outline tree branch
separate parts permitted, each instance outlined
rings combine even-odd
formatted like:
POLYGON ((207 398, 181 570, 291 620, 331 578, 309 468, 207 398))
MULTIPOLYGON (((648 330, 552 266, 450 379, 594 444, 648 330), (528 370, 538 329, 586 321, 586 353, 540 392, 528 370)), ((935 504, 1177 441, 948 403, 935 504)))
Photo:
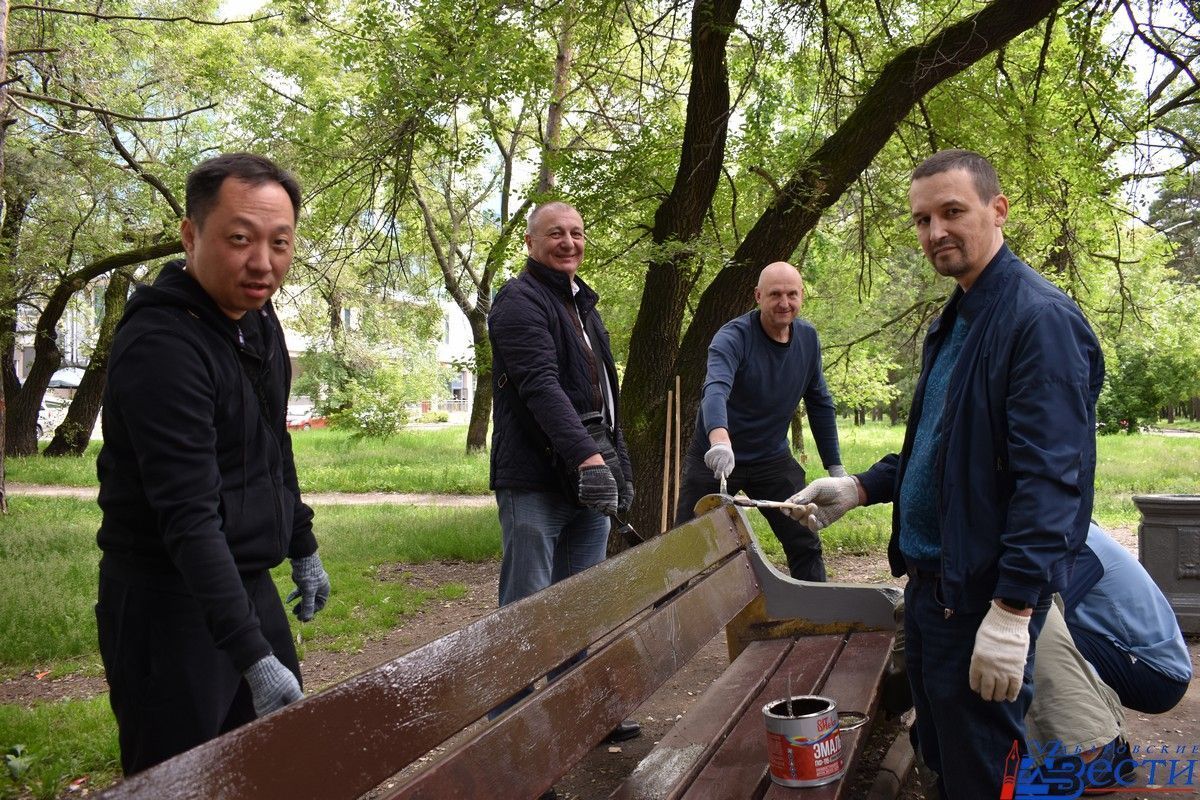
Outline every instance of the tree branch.
POLYGON ((183 22, 200 25, 211 26, 222 26, 238 24, 246 24, 258 22, 281 16, 281 13, 273 13, 262 16, 239 20, 206 20, 188 16, 162 17, 151 17, 131 15, 113 15, 84 11, 24 4, 10 6, 10 12, 23 11, 27 10, 31 11, 84 17, 104 21, 135 21, 168 23, 183 22))
POLYGON ((145 182, 158 191, 170 206, 177 217, 181 218, 185 216, 184 209, 167 186, 156 176, 148 172, 144 167, 121 142, 116 129, 111 120, 105 116, 98 114, 97 118, 108 133, 112 144, 118 153, 141 180, 145 182))
POLYGON ((196 113, 215 108, 217 104, 213 103, 172 116, 152 117, 139 117, 84 104, 77 103, 49 96, 36 94, 15 89, 9 88, 7 93, 28 99, 66 107, 134 122, 162 122, 179 120, 196 113))

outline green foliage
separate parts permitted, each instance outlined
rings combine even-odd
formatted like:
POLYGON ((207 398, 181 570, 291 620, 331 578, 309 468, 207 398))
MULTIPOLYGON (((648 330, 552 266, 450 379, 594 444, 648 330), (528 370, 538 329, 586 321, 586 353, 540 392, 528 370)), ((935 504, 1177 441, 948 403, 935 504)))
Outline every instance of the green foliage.
MULTIPOLYGON (((1170 243, 1172 251, 1168 265, 1186 279, 1193 281, 1200 280, 1200 177, 1193 168, 1186 171, 1169 175, 1164 180, 1162 189, 1151 205, 1149 216, 1151 224, 1164 235, 1170 243)), ((1197 113, 1193 110, 1190 116, 1195 119, 1197 113)))
POLYGON ((5 762, 9 775, 13 781, 20 781, 24 774, 27 772, 33 761, 33 755, 26 753, 26 748, 24 744, 16 744, 11 747, 5 755, 5 762))
MULTIPOLYGON (((433 396, 446 385, 446 373, 435 358, 436 342, 431 337, 441 319, 440 311, 433 304, 401 303, 372 298, 364 291, 357 294, 362 305, 351 317, 352 326, 340 321, 323 339, 325 346, 307 350, 300 359, 300 372, 294 381, 293 392, 313 398, 318 409, 329 418, 334 427, 349 431, 357 438, 387 438, 399 431, 408 420, 407 406, 433 396)), ((310 339, 322 340, 314 325, 309 321, 310 339)))
POLYGON ((899 395, 899 388, 891 382, 891 373, 898 368, 895 363, 866 352, 853 352, 848 349, 839 361, 826 367, 824 374, 835 401, 843 407, 853 409, 867 409, 886 405, 899 395))
POLYGON ((445 423, 449 421, 449 413, 444 411, 430 411, 422 414, 418 419, 421 424, 441 423, 445 423))
MULTIPOLYGON (((1200 393, 1200 290, 1195 285, 1179 284, 1160 278, 1148 293, 1152 304, 1137 317, 1128 320, 1108 337, 1105 387, 1098 406, 1098 417, 1105 433, 1136 433, 1140 427, 1157 419, 1162 407, 1182 404, 1200 393)), ((1140 273, 1153 281, 1156 272, 1152 266, 1144 266, 1140 273)))
POLYGON ((0 783, 0 798, 50 800, 62 796, 76 796, 66 793, 70 782, 82 778, 82 787, 92 791, 114 782, 121 775, 116 725, 106 693, 86 700, 64 700, 25 707, 20 705, 0 705, 0 747, 8 750, 11 757, 18 747, 22 748, 20 774, 13 775, 13 762, 6 757, 9 767, 9 779, 0 783))
POLYGON ((408 422, 408 412, 404 404, 407 396, 402 371, 392 366, 384 366, 374 369, 362 378, 350 378, 341 386, 330 393, 330 404, 334 405, 334 410, 328 412, 331 423, 336 428, 350 431, 352 439, 364 437, 386 439, 398 432, 408 422))

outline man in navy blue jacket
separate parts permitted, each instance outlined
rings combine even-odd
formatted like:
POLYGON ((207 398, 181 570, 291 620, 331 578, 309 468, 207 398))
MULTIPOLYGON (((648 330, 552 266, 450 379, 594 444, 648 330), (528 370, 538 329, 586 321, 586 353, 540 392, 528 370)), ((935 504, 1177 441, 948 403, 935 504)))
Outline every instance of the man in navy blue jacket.
POLYGON ((1065 588, 1074 556, 1085 540, 1092 508, 1095 464, 1095 405, 1103 380, 1103 360, 1097 339, 1076 304, 1007 249, 1001 232, 1009 211, 993 166, 976 152, 950 149, 933 155, 914 171, 908 198, 921 246, 938 273, 955 278, 958 285, 940 317, 929 328, 902 452, 887 456, 861 476, 820 479, 791 499, 819 507, 806 520, 817 531, 859 504, 893 502, 893 528, 888 555, 894 576, 909 575, 905 593, 906 662, 917 712, 916 734, 926 762, 938 773, 943 798, 999 797, 1005 758, 1015 741, 1025 747, 1024 718, 1032 697, 1033 646, 1054 593, 1065 588))
MULTIPOLYGON (((775 499, 790 495, 805 487, 805 471, 790 453, 788 438, 790 423, 802 398, 819 453, 830 475, 846 476, 840 459, 835 407, 823 375, 819 340, 814 326, 796 317, 804 298, 800 272, 786 262, 774 262, 762 270, 754 295, 758 308, 727 323, 715 335, 709 347, 707 369, 693 437, 685 462, 675 524, 692 519, 695 503, 704 495, 720 491, 720 479, 728 479, 727 491, 733 495, 744 489, 751 497, 775 499)), ((773 508, 762 511, 784 549, 792 578, 823 582, 826 577, 819 538, 808 528, 773 508)))
MULTIPOLYGON (((583 221, 576 209, 560 201, 539 205, 529 216, 525 239, 528 255, 524 271, 498 291, 487 320, 493 352, 494 393, 490 483, 497 496, 503 549, 499 589, 501 606, 521 599, 604 560, 612 515, 629 509, 633 499, 632 470, 620 426, 618 380, 608 334, 597 310, 598 296, 577 274, 586 246, 583 221)), ((641 732, 636 723, 626 722, 611 734, 612 741, 631 738, 641 732)))

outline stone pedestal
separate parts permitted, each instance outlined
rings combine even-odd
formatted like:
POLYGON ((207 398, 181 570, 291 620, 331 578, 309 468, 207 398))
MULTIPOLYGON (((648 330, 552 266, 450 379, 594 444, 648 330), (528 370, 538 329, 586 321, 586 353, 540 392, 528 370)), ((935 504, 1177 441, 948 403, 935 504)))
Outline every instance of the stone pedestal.
POLYGON ((1138 549, 1139 559, 1171 604, 1184 633, 1200 634, 1200 495, 1137 495, 1132 500, 1143 516, 1138 532, 1138 549))

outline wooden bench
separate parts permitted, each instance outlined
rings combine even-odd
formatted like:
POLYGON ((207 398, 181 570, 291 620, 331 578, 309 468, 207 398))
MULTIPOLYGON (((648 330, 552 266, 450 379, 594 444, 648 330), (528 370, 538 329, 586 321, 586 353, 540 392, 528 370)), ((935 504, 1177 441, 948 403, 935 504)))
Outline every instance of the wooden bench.
MULTIPOLYGON (((768 775, 762 705, 788 693, 819 693, 836 699, 840 710, 876 715, 879 687, 894 635, 893 609, 900 593, 893 587, 796 582, 764 560, 742 511, 714 496, 701 500, 698 518, 518 603, 499 609, 461 629, 126 780, 103 794, 108 798, 355 798, 371 790, 374 798, 533 799, 566 773, 726 626, 731 664, 613 795, 622 798, 844 797, 848 781, 803 790, 772 785, 768 775), (586 647, 587 658, 491 722, 481 722, 487 711, 586 647)), ((842 734, 847 763, 852 763, 868 733, 864 728, 842 734)))

